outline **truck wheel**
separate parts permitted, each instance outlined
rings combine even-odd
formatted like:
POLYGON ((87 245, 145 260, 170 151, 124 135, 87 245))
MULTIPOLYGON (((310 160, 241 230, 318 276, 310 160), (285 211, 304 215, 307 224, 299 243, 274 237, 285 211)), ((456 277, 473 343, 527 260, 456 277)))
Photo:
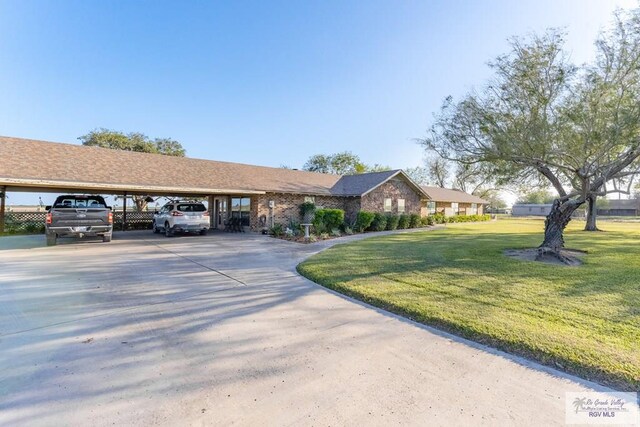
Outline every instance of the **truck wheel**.
POLYGON ((110 243, 112 239, 112 235, 110 234, 106 234, 104 235, 103 236, 103 242, 108 243, 109 241, 110 243))
POLYGON ((199 234, 203 236, 207 235, 207 229, 204 229, 200 231, 199 234))
POLYGON ((57 243, 57 236, 54 232, 53 234, 46 234, 46 242, 47 246, 55 246, 57 243))
POLYGON ((171 228, 168 222, 166 222, 164 226, 165 236, 168 237, 172 237, 173 235, 171 228))

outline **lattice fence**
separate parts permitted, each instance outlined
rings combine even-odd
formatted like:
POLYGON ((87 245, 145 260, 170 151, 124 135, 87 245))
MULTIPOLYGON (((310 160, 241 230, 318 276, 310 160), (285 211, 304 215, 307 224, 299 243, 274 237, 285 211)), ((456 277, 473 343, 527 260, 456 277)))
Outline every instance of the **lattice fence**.
POLYGON ((46 212, 5 212, 5 233, 10 234, 40 234, 44 233, 46 212))
MULTIPOLYGON (((45 226, 46 212, 5 212, 5 234, 42 234, 45 230, 45 226)), ((153 212, 127 212, 127 230, 143 230, 152 228, 153 212)), ((122 230, 123 216, 123 212, 118 211, 114 213, 114 230, 122 230)))
MULTIPOLYGON (((153 212, 127 212, 127 230, 137 230, 152 229, 153 212)), ((119 211, 114 212, 114 230, 122 230, 123 216, 123 212, 119 211)))

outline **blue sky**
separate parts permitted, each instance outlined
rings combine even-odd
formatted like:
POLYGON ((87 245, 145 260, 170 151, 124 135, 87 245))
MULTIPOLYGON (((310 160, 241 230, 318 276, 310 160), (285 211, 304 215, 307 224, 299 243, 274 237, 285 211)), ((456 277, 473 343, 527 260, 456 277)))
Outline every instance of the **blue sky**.
POLYGON ((124 131, 140 131, 152 137, 171 137, 181 142, 191 157, 266 165, 299 167, 313 154, 350 150, 367 162, 402 168, 420 165, 423 153, 413 140, 422 136, 446 95, 460 96, 489 77, 486 61, 507 50, 507 37, 563 26, 569 32, 568 46, 576 63, 586 61, 593 55, 593 41, 599 30, 609 22, 615 6, 635 7, 635 0, 427 1, 298 1, 283 2, 145 1, 64 1, 0 0, 0 135, 77 143, 77 137, 99 126, 124 131))

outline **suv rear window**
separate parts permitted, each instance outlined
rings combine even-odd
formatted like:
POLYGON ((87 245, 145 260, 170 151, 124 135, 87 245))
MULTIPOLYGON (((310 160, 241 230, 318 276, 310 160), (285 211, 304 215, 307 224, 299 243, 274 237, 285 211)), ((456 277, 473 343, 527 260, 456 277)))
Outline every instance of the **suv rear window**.
POLYGON ((176 208, 178 211, 185 212, 204 212, 206 211, 206 207, 202 204, 178 204, 176 208))
POLYGON ((65 198, 61 200, 57 200, 54 206, 56 208, 106 208, 102 200, 95 198, 79 198, 71 197, 69 198, 65 198))

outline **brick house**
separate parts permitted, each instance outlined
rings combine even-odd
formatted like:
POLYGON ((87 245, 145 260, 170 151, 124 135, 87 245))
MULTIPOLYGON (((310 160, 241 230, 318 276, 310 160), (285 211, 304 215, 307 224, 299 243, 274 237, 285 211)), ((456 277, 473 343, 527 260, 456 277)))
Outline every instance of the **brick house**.
POLYGON ((484 207, 489 202, 479 197, 463 192, 459 190, 455 190, 438 187, 426 186, 421 187, 428 196, 428 200, 423 202, 423 207, 421 211, 422 216, 433 214, 444 214, 445 216, 462 215, 482 215, 484 212, 484 207))
MULTIPOLYGON (((202 197, 208 200, 212 227, 222 228, 229 217, 239 218, 244 226, 253 230, 259 230, 277 223, 285 225, 292 219, 299 221, 299 206, 306 201, 312 201, 319 207, 344 209, 347 220, 353 221, 359 210, 386 213, 426 214, 432 203, 439 209, 442 203, 457 203, 451 197, 437 198, 442 194, 437 190, 417 185, 401 170, 342 176, 279 168, 108 149, 7 137, 0 137, 0 196, 8 191, 53 192, 68 192, 121 195, 137 195, 187 197, 202 197)), ((461 199, 456 213, 471 210, 475 199, 467 206, 461 199)), ((454 192, 457 197, 463 197, 464 193, 454 192)))

